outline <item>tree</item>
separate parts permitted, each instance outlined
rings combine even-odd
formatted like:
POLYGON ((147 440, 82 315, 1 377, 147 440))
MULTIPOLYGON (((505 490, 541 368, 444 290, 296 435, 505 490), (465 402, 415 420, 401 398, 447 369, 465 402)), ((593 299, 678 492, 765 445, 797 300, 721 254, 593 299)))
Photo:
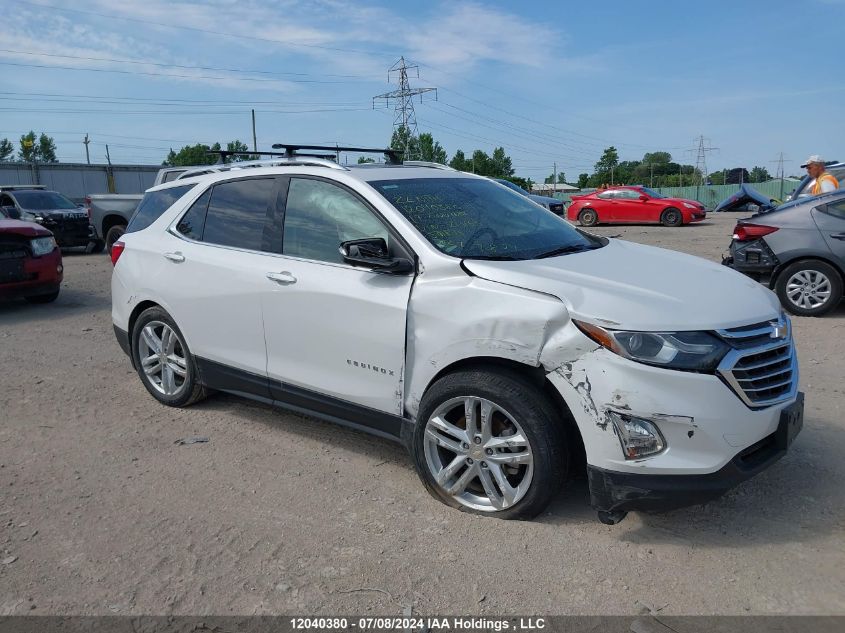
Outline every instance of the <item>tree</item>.
POLYGON ((545 184, 561 184, 565 183, 565 172, 559 172, 556 174, 553 173, 545 178, 544 181, 545 184))
POLYGON ((579 189, 584 189, 588 187, 590 175, 586 173, 581 173, 578 177, 577 185, 579 189))
POLYGON ((373 158, 365 156, 359 156, 357 162, 359 164, 364 164, 375 163, 375 161, 373 158))
POLYGON ((449 166, 459 171, 468 171, 472 170, 468 166, 469 160, 468 162, 463 151, 459 149, 455 153, 453 157, 449 163, 449 166))
MULTIPOLYGON (((226 150, 232 152, 248 152, 249 148, 247 145, 239 140, 235 140, 227 143, 226 150)), ((237 162, 251 160, 256 160, 260 157, 257 155, 250 154, 248 155, 242 155, 232 156, 229 160, 233 162, 237 162)))
POLYGON ((0 162, 4 162, 9 161, 13 159, 14 150, 14 146, 7 138, 3 138, 0 142, 0 162))
POLYGON ((652 164, 656 165, 670 163, 672 158, 670 152, 658 151, 657 152, 645 153, 643 157, 642 162, 648 165, 652 164))
POLYGON ((38 140, 37 157, 40 162, 49 163, 53 163, 58 162, 56 156, 56 146, 53 138, 41 133, 38 140))
POLYGON ((514 174, 514 170, 512 164, 512 159, 506 155, 503 147, 497 147, 494 150, 488 166, 492 173, 484 175, 500 178, 508 178, 514 174))
POLYGON ((750 173, 750 182, 759 183, 767 181, 771 179, 771 176, 765 167, 754 166, 750 173))
POLYGON ((418 136, 419 159, 425 161, 433 162, 443 164, 447 164, 447 154, 445 150, 433 137, 431 133, 423 133, 418 136))
POLYGON ((20 147, 18 155, 19 159, 24 162, 31 162, 37 158, 37 140, 34 131, 30 131, 30 132, 20 137, 20 147))
POLYGON ((419 154, 419 139, 411 134, 410 130, 404 126, 400 126, 393 131, 390 144, 390 148, 398 151, 404 159, 416 159, 419 154))
POLYGON ((517 176, 511 176, 506 179, 521 187, 527 191, 530 191, 532 184, 533 184, 530 178, 524 178, 517 176))
POLYGON ((615 147, 611 146, 605 149, 601 157, 594 167, 594 173, 591 179, 591 183, 595 186, 599 186, 606 183, 612 183, 619 180, 616 176, 615 169, 619 163, 619 159, 618 152, 615 147))
POLYGON ((207 152, 212 151, 219 151, 221 147, 219 142, 209 147, 208 145, 199 143, 193 146, 184 146, 178 153, 171 149, 167 157, 163 163, 166 166, 190 166, 209 165, 217 162, 218 157, 207 152))

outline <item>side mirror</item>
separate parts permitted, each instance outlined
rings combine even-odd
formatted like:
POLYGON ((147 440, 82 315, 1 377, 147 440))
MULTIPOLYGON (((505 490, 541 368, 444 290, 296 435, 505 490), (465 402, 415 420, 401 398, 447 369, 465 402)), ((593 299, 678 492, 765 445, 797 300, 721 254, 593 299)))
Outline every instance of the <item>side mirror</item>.
POLYGON ((354 266, 365 267, 375 271, 396 274, 403 274, 413 271, 413 264, 409 259, 392 257, 389 253, 387 245, 383 238, 365 238, 342 242, 339 249, 344 261, 354 266))
POLYGON ((643 194, 642 193, 639 197, 639 200, 644 202, 649 200, 649 198, 647 195, 643 194))

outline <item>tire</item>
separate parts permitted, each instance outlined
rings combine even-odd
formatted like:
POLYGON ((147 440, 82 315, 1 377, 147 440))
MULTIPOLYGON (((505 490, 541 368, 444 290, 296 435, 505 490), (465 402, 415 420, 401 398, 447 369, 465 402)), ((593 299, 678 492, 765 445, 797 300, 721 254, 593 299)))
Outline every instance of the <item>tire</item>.
POLYGON ((563 423, 558 412, 539 389, 515 372, 504 370, 478 370, 457 371, 441 378, 429 388, 422 400, 411 443, 412 454, 418 475, 431 495, 445 504, 463 511, 505 519, 529 519, 543 511, 560 489, 567 473, 570 458, 563 423), (467 434, 465 409, 469 401, 475 414, 477 432, 467 434), (503 443, 502 439, 518 435, 525 439, 516 445, 503 443), (491 421, 489 427, 479 422, 486 419, 491 421), (441 483, 435 473, 441 473, 441 483))
POLYGON ((828 263, 817 260, 801 260, 790 264, 780 272, 775 283, 775 289, 782 306, 793 314, 801 316, 822 316, 839 305, 843 291, 843 280, 838 270, 828 263))
POLYGON ((93 254, 98 254, 104 252, 106 244, 104 240, 96 239, 89 243, 88 247, 87 252, 93 254))
POLYGON ((110 251, 114 243, 119 240, 121 236, 125 233, 126 226, 122 225, 115 225, 110 228, 107 232, 105 238, 105 244, 109 251, 110 251))
POLYGON ((60 292, 61 291, 57 290, 52 293, 48 294, 31 296, 26 296, 25 299, 28 302, 34 304, 43 304, 50 303, 54 301, 58 298, 60 292))
POLYGON ((680 211, 675 208, 671 207, 664 210, 661 215, 660 221, 662 225, 669 227, 677 227, 683 225, 683 217, 680 211))
POLYGON ((207 390, 200 384, 195 360, 191 354, 178 327, 168 313, 156 306, 147 309, 138 316, 132 329, 131 338, 131 351, 134 364, 144 386, 160 403, 174 407, 186 407, 207 397, 207 390), (162 364, 160 355, 157 360, 153 347, 157 339, 159 350, 164 344, 167 362, 162 364), (155 359, 145 363, 145 359, 155 359))
POLYGON ((598 216, 595 210, 587 208, 580 211, 578 215, 578 219, 579 223, 583 226, 594 226, 598 224, 598 216))

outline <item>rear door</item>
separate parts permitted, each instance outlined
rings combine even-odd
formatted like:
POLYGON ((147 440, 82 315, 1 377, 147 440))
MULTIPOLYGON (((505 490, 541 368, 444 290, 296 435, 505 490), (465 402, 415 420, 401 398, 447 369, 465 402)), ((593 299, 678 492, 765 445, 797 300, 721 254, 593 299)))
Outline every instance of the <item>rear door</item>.
POLYGON ((816 224, 822 234, 827 245, 837 258, 840 268, 845 268, 845 200, 840 200, 815 208, 812 213, 816 224))
POLYGON ((202 194, 159 241, 160 280, 154 287, 159 288, 199 364, 204 380, 214 387, 266 396, 266 354, 262 316, 262 298, 273 285, 266 277, 281 249, 281 227, 275 216, 278 181, 275 177, 256 177, 219 182, 202 194))
POLYGON ((339 251, 340 242, 353 239, 383 237, 391 252, 411 256, 407 249, 379 216, 358 194, 333 181, 314 177, 291 177, 285 198, 283 255, 265 270, 277 280, 274 287, 266 293, 264 315, 270 384, 275 398, 309 408, 321 408, 335 415, 349 417, 344 408, 351 404, 379 411, 397 415, 402 415, 407 306, 414 276, 385 274, 346 264, 339 251))

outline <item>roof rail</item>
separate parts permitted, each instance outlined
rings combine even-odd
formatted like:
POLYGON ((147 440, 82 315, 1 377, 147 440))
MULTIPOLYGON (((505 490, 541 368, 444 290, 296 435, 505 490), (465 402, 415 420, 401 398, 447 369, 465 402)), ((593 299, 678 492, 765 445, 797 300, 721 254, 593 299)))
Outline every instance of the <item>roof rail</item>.
POLYGON ((338 170, 348 170, 342 166, 331 160, 317 157, 296 155, 292 158, 285 158, 265 159, 253 161, 244 161, 222 164, 216 164, 189 169, 173 180, 179 180, 207 174, 261 167, 284 166, 298 165, 303 166, 320 166, 338 170))
POLYGON ((0 185, 0 191, 27 190, 42 190, 46 189, 46 185, 36 184, 18 184, 14 185, 0 185))
MULTIPOLYGON (((206 154, 218 156, 217 164, 226 164, 226 158, 233 156, 266 156, 289 157, 288 152, 258 151, 242 151, 220 150, 207 150, 206 154)), ((329 160, 335 160, 336 153, 326 154, 312 154, 296 154, 299 156, 304 156, 329 160)))
POLYGON ((335 153, 340 152, 372 153, 383 155, 386 159, 387 164, 398 165, 403 162, 398 150, 390 148, 368 148, 341 146, 298 145, 278 143, 272 145, 272 149, 285 149, 285 156, 292 157, 298 155, 302 155, 300 150, 313 150, 333 152, 335 153))
POLYGON ((443 164, 430 161, 425 161, 409 160, 402 163, 407 166, 425 167, 453 171, 458 171, 453 168, 449 166, 443 164))

